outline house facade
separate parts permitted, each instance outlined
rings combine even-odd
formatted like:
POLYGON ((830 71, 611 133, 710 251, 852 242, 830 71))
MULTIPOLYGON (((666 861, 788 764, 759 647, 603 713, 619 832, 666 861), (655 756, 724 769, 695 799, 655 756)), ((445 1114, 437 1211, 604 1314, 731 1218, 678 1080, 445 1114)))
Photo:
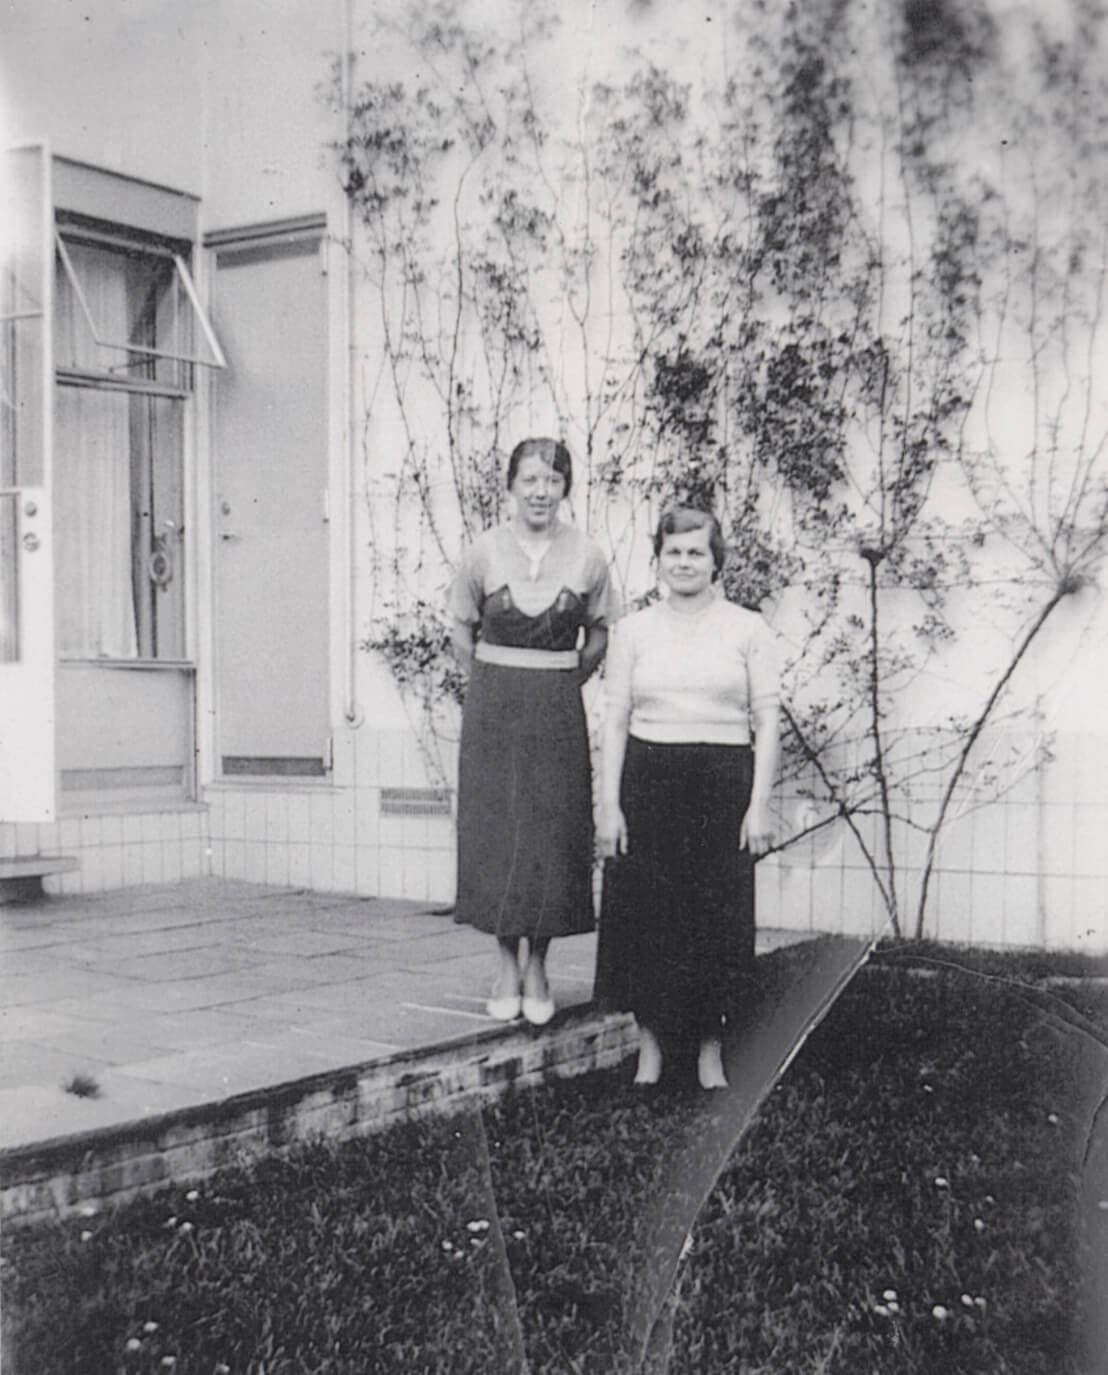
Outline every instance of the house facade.
MULTIPOLYGON (((209 874, 266 884, 449 904, 454 888, 453 760, 449 747, 433 761, 385 665, 361 647, 375 609, 372 478, 393 463, 391 430, 363 423, 376 367, 371 289, 352 263, 353 222, 330 149, 344 138, 343 112, 319 95, 336 61, 349 82, 378 59, 356 23, 355 0, 283 0, 279 5, 92 1, 76 17, 67 7, 18 1, 0 19, 0 126, 7 225, 0 481, 0 861, 8 874, 43 872, 51 892, 88 893, 209 874)), ((1038 662, 1053 757, 991 805, 968 809, 949 829, 935 882, 933 933, 946 940, 1104 949, 1108 887, 1108 745, 1101 691, 1108 671, 1103 612, 1092 590, 1074 614, 1094 626, 1079 663, 1038 662)), ((877 930, 883 922, 870 877, 847 835, 829 834, 760 867, 761 921, 800 929, 877 930)))

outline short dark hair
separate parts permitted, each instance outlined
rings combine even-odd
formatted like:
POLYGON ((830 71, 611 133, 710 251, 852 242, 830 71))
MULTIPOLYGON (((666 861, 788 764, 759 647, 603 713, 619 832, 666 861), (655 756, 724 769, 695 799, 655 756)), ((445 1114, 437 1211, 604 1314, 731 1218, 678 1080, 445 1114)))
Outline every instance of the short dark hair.
POLYGON ((660 557, 665 540, 669 536, 687 533, 693 530, 708 528, 710 532, 709 545, 713 558, 716 577, 721 572, 726 554, 726 548, 720 523, 712 512, 698 507, 683 505, 669 507, 662 515, 655 532, 653 545, 655 557, 660 557))
POLYGON ((526 439, 518 443, 510 455, 507 472, 507 487, 511 489, 519 468, 524 459, 531 457, 539 457, 563 477, 565 485, 564 495, 568 497, 572 484, 572 461, 567 447, 562 441, 544 437, 526 439))

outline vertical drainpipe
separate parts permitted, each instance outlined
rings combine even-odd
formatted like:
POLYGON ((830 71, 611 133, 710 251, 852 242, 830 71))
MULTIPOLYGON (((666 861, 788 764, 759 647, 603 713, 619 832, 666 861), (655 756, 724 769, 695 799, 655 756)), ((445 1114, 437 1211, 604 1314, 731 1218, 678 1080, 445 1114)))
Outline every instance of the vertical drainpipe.
MULTIPOLYGON (((357 464, 355 460, 356 431, 354 413, 356 340, 353 259, 354 214, 350 198, 344 191, 342 220, 346 265, 344 276, 345 306, 344 338, 345 374, 343 430, 343 484, 346 503, 345 633, 346 637, 344 673, 344 718, 350 729, 357 729, 365 722, 365 714, 357 699, 357 648, 355 628, 356 606, 356 552, 357 464)), ((351 129, 350 118, 353 84, 354 50, 354 0, 343 0, 343 51, 341 55, 341 82, 342 116, 344 141, 349 140, 351 129)))

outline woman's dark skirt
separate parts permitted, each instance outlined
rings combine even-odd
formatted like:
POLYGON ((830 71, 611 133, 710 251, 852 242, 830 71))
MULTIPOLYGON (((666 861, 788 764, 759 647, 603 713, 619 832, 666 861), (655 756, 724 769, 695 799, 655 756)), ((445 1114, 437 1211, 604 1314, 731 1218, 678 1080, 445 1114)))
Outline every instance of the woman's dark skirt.
POLYGON ((499 937, 544 939, 589 931, 595 927, 592 896, 593 834, 590 765, 586 723, 576 673, 567 671, 519 668, 476 662, 471 673, 463 715, 458 802, 458 884, 455 920, 499 937))
POLYGON ((749 850, 739 850, 740 825, 750 799, 754 754, 749 746, 657 744, 629 738, 621 784, 621 805, 630 835, 627 855, 606 861, 599 931, 595 998, 604 1009, 630 1011, 662 1040, 693 1043, 719 1033, 723 1020, 743 996, 754 963, 754 872, 749 850))

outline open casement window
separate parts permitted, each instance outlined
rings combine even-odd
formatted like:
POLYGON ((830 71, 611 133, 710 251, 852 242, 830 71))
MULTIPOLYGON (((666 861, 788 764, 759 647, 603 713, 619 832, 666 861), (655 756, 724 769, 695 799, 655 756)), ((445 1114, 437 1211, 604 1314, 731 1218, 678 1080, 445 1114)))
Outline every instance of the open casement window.
POLYGON ((187 390, 191 388, 191 365, 224 368, 225 360, 213 330, 201 306, 184 258, 174 250, 63 225, 55 235, 59 260, 57 358, 59 368, 103 376, 162 383, 187 390))
POLYGON ((184 406, 192 390, 195 366, 224 367, 223 354, 201 307, 183 255, 186 247, 59 218, 56 236, 54 356, 56 368, 55 442, 58 642, 62 659, 179 661, 187 660, 185 590, 184 406))

